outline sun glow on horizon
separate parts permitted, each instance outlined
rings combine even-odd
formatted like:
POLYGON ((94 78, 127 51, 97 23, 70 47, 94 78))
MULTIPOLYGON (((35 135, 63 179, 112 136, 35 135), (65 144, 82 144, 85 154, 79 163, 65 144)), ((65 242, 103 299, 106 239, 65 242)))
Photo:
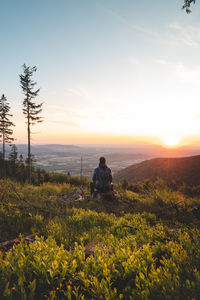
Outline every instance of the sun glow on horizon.
POLYGON ((174 147, 179 145, 180 144, 180 140, 181 140, 179 137, 175 136, 167 136, 163 138, 163 142, 166 146, 170 147, 174 147))

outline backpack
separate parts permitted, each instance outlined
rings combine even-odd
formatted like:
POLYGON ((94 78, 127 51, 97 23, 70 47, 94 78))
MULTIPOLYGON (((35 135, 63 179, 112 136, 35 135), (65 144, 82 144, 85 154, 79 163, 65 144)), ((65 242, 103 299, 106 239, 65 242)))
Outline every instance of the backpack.
POLYGON ((102 188, 108 186, 110 182, 110 173, 109 168, 105 167, 107 168, 98 168, 98 173, 99 177, 98 175, 100 186, 102 188))

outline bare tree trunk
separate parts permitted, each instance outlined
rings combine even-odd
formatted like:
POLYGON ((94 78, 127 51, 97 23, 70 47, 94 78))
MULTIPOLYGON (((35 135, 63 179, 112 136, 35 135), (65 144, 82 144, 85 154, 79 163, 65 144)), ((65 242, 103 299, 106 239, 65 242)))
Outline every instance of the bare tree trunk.
MULTIPOLYGON (((3 163, 5 160, 5 114, 3 117, 3 163)), ((3 102, 3 112, 4 110, 4 100, 3 102)), ((5 162, 4 165, 5 167, 5 162)))
POLYGON ((3 127, 3 161, 5 161, 5 133, 4 124, 3 127))
POLYGON ((29 109, 29 105, 28 108, 28 119, 27 117, 28 125, 28 183, 31 184, 31 159, 30 144, 30 120, 29 109))
POLYGON ((29 123, 28 130, 28 183, 31 184, 31 160, 30 145, 30 125, 29 123))
POLYGON ((3 178, 4 178, 6 174, 6 169, 5 171, 6 166, 5 161, 5 132, 4 119, 3 121, 3 140, 2 138, 3 144, 3 154, 2 152, 3 156, 3 178))

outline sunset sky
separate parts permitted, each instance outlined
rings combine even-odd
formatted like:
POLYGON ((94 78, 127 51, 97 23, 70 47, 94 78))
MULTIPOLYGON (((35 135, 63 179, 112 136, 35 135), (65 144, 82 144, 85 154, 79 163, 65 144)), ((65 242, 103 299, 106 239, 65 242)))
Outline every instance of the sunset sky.
POLYGON ((136 140, 157 143, 164 143, 168 144, 172 141, 184 143, 200 141, 200 6, 199 1, 192 8, 192 14, 186 14, 181 8, 183 0, 75 0, 0 0, 0 35, 1 39, 0 56, 0 93, 5 94, 12 107, 13 119, 16 125, 14 131, 15 143, 26 143, 25 121, 22 112, 23 95, 19 83, 19 75, 22 71, 22 63, 39 68, 34 76, 41 90, 37 102, 44 102, 43 113, 44 123, 33 127, 32 143, 90 144, 99 143, 131 144, 136 140))

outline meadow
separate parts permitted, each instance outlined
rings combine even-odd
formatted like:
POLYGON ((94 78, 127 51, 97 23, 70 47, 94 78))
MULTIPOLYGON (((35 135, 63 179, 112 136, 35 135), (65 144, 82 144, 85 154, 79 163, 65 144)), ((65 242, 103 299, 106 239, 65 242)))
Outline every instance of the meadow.
POLYGON ((38 186, 22 184, 9 180, 0 180, 0 247, 0 291, 1 299, 199 299, 200 289, 200 216, 198 210, 200 203, 200 198, 198 190, 183 186, 177 190, 171 190, 161 179, 154 183, 147 181, 126 186, 115 185, 115 200, 90 200, 88 183, 85 179, 83 186, 76 181, 76 185, 67 183, 58 184, 54 183, 45 183, 38 186), (5 246, 4 241, 11 241, 17 238, 18 240, 5 246), (31 235, 30 239, 23 238, 31 235))

